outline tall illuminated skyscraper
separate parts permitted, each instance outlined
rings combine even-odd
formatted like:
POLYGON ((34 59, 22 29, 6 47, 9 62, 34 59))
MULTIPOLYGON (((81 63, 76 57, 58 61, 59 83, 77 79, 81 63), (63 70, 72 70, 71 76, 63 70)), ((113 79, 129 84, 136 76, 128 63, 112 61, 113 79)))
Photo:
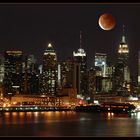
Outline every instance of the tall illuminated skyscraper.
POLYGON ((42 69, 41 84, 41 90, 42 94, 51 95, 56 95, 57 90, 58 76, 58 72, 57 57, 56 53, 51 43, 49 43, 43 55, 43 65, 42 69))
POLYGON ((123 89, 126 88, 126 84, 130 82, 130 71, 128 63, 129 53, 129 48, 126 42, 124 33, 124 29, 123 27, 123 32, 122 39, 119 45, 118 52, 118 56, 117 63, 115 69, 115 86, 118 91, 119 88, 119 90, 123 88, 123 89))
POLYGON ((80 30, 80 47, 76 53, 74 50, 73 55, 74 61, 78 62, 80 64, 80 68, 79 72, 80 72, 79 76, 80 74, 79 79, 79 89, 77 89, 77 93, 82 95, 85 96, 87 95, 87 67, 86 62, 87 56, 86 58, 86 53, 82 47, 82 33, 80 30))

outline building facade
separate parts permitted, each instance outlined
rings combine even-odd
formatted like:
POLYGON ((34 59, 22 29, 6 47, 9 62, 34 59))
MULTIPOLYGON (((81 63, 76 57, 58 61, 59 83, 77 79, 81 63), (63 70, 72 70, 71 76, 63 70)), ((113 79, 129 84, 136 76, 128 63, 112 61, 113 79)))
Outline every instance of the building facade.
POLYGON ((35 55, 30 55, 26 56, 24 61, 23 64, 22 80, 23 79, 22 85, 22 89, 21 93, 28 94, 38 94, 39 92, 39 67, 37 63, 36 64, 36 60, 34 56, 35 55))
POLYGON ((22 73, 22 69, 23 55, 22 51, 5 51, 4 56, 4 82, 5 92, 5 96, 12 96, 20 92, 22 83, 22 79, 21 77, 22 73))
POLYGON ((100 74, 99 75, 103 77, 106 77, 106 73, 107 61, 107 55, 104 53, 95 53, 95 67, 99 67, 100 71, 100 74))
POLYGON ((51 95, 55 95, 57 94, 58 80, 58 71, 57 56, 55 51, 54 48, 51 43, 49 43, 43 55, 43 64, 41 77, 40 81, 40 85, 41 93, 44 94, 51 95))

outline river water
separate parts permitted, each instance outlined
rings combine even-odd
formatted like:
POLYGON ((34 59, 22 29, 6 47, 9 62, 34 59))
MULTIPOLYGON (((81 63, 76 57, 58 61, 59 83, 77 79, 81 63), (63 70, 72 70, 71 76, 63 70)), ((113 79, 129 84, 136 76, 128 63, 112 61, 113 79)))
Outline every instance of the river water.
POLYGON ((60 111, 62 112, 56 111, 50 111, 48 112, 7 112, 3 113, 0 117, 0 136, 28 136, 49 137, 73 137, 77 136, 94 137, 139 137, 140 135, 140 113, 134 114, 130 116, 126 114, 103 113, 86 113, 82 112, 66 111, 60 111))

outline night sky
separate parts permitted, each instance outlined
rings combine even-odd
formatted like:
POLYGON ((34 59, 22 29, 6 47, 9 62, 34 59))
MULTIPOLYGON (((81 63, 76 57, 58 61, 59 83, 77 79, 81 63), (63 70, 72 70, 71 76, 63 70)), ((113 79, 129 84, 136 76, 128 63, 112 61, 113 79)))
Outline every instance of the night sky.
POLYGON ((140 4, 95 4, 4 4, 0 4, 0 44, 1 48, 0 53, 3 53, 4 50, 14 49, 18 50, 22 50, 26 54, 34 54, 40 63, 42 60, 42 55, 45 49, 48 42, 52 42, 55 46, 56 51, 58 56, 58 60, 66 60, 67 58, 72 56, 73 51, 77 51, 80 45, 79 40, 79 33, 81 29, 83 32, 83 41, 82 45, 87 54, 88 68, 94 65, 93 61, 95 52, 107 53, 108 61, 115 62, 117 53, 118 46, 121 40, 122 30, 123 23, 125 26, 125 31, 126 41, 129 47, 130 51, 130 67, 134 76, 137 72, 137 54, 139 49, 140 43, 140 16, 139 18, 140 10, 140 4), (98 19, 102 13, 111 13, 116 19, 117 23, 114 29, 109 31, 105 31, 100 28, 98 24, 98 19))

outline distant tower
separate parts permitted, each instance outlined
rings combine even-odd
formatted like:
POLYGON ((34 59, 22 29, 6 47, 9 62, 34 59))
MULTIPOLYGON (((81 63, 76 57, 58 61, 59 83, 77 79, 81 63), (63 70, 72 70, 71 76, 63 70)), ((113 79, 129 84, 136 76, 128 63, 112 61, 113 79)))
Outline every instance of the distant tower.
POLYGON ((88 70, 88 78, 89 76, 88 81, 89 81, 88 84, 89 82, 88 86, 88 90, 90 95, 92 95, 96 93, 96 78, 95 69, 91 68, 88 70))
POLYGON ((87 92, 87 69, 86 60, 87 56, 86 58, 86 53, 82 47, 82 33, 80 30, 80 47, 76 53, 74 50, 73 55, 74 61, 79 63, 80 65, 80 71, 78 72, 80 72, 79 76, 80 74, 79 79, 79 87, 77 87, 78 89, 77 88, 77 93, 82 95, 85 96, 86 96, 87 92))
POLYGON ((107 59, 107 55, 104 53, 95 53, 95 66, 100 68, 101 69, 100 72, 102 73, 98 74, 103 77, 106 77, 106 71, 107 61, 106 63, 107 59))
POLYGON ((41 80, 42 78, 41 83, 41 90, 42 94, 51 95, 56 95, 57 84, 58 80, 58 71, 57 60, 57 56, 55 51, 51 43, 49 43, 43 55, 43 60, 42 75, 41 80))
POLYGON ((38 65, 36 62, 36 60, 34 56, 35 55, 27 55, 25 58, 23 65, 23 81, 22 90, 21 92, 25 94, 37 94, 39 91, 39 81, 38 76, 39 72, 38 65))
POLYGON ((117 89, 118 90, 126 88, 126 83, 129 83, 130 81, 130 72, 128 64, 129 52, 129 48, 126 42, 124 32, 124 25, 123 27, 123 32, 122 39, 119 45, 118 52, 118 56, 117 63, 115 69, 115 76, 116 82, 115 80, 116 85, 115 85, 117 89))
POLYGON ((9 51, 5 51, 4 56, 4 67, 5 71, 4 74, 4 78, 5 94, 6 92, 5 96, 12 96, 14 95, 21 90, 22 80, 21 76, 22 74, 22 67, 23 57, 23 53, 22 51, 12 50, 13 51, 7 50, 9 51))

